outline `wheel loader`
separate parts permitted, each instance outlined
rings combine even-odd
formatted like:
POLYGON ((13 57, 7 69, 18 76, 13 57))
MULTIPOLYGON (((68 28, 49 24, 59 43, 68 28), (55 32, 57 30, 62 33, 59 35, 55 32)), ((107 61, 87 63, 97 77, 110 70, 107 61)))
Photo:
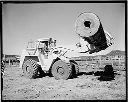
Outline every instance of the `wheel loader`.
POLYGON ((84 12, 85 13, 80 14, 77 19, 75 25, 75 31, 79 38, 79 42, 71 48, 66 47, 62 46, 58 46, 57 47, 56 40, 52 38, 42 38, 38 39, 35 41, 30 41, 28 44, 28 45, 25 50, 23 50, 21 55, 20 62, 20 67, 23 69, 23 73, 29 78, 36 78, 39 74, 44 75, 45 73, 49 73, 57 79, 66 79, 77 76, 78 73, 80 68, 78 63, 77 62, 74 58, 77 57, 77 58, 81 56, 89 56, 104 55, 108 53, 112 50, 112 47, 111 47, 113 44, 112 39, 113 39, 109 33, 103 30, 103 28, 101 22, 99 18, 96 14, 92 13, 88 13, 84 12))

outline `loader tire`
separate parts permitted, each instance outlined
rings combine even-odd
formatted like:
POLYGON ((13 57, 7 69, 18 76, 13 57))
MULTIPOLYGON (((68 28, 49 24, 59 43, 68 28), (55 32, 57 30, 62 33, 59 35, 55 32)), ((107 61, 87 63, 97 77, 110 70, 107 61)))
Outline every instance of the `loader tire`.
POLYGON ((31 59, 27 59, 29 60, 25 61, 22 68, 23 68, 23 72, 25 76, 31 79, 33 79, 37 77, 38 73, 38 65, 36 61, 31 59))
POLYGON ((60 60, 57 61, 53 64, 51 72, 52 74, 55 78, 55 79, 59 80, 57 79, 64 79, 65 80, 71 77, 72 75, 72 67, 70 63, 67 63, 60 60))

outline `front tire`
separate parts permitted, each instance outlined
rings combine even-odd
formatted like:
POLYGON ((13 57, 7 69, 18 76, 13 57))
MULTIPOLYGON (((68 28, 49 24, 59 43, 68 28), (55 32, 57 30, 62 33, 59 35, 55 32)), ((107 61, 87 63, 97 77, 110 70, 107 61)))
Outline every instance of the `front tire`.
POLYGON ((37 77, 38 73, 38 65, 36 61, 31 59, 28 59, 28 60, 24 62, 22 68, 23 68, 23 72, 25 76, 31 79, 33 78, 33 79, 37 77))
POLYGON ((57 79, 64 79, 65 80, 71 77, 72 75, 72 67, 70 63, 63 62, 62 60, 59 60, 55 62, 52 67, 51 71, 52 75, 56 78, 55 79, 59 80, 57 79))

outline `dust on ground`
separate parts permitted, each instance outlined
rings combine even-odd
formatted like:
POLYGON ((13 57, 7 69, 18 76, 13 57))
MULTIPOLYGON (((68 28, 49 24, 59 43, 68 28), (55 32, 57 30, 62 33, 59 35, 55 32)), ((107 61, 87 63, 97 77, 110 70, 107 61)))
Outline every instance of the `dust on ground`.
POLYGON ((18 67, 7 67, 6 66, 5 71, 3 78, 3 84, 2 99, 5 100, 125 100, 126 98, 126 81, 125 72, 123 71, 119 71, 119 73, 115 75, 115 80, 109 81, 101 81, 97 79, 100 76, 88 75, 82 74, 84 75, 78 75, 78 77, 76 78, 65 80, 57 80, 53 77, 46 76, 41 78, 31 79, 25 78, 22 71, 23 70, 18 67))

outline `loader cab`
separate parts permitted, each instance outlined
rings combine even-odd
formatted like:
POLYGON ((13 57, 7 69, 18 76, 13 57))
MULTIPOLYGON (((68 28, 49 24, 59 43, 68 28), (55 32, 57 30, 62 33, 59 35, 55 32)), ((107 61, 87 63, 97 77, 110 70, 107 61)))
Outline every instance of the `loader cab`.
POLYGON ((37 49, 39 53, 38 58, 39 58, 39 62, 42 64, 40 64, 42 69, 47 70, 48 70, 53 60, 52 51, 52 47, 53 49, 56 45, 56 40, 54 40, 51 38, 41 38, 43 39, 38 39, 37 42, 37 49))
POLYGON ((38 47, 37 47, 40 52, 44 55, 48 55, 48 54, 52 48, 56 46, 56 40, 54 40, 51 38, 44 38, 36 40, 38 41, 38 47))

